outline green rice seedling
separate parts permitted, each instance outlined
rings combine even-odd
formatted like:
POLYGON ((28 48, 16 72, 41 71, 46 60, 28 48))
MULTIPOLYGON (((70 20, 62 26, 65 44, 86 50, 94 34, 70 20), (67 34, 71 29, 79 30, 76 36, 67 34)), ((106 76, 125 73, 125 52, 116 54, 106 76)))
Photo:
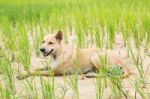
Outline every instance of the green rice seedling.
POLYGON ((42 41, 45 33, 44 32, 43 27, 40 25, 38 28, 37 26, 36 33, 33 38, 34 42, 34 47, 36 55, 37 56, 41 55, 40 54, 40 51, 39 51, 41 44, 42 41))
MULTIPOLYGON (((104 78, 96 78, 96 86, 95 84, 96 90, 96 99, 103 99, 104 91, 105 87, 105 83, 106 83, 104 78)), ((99 76, 100 76, 100 75, 99 74, 99 76)))
POLYGON ((121 19, 121 31, 123 38, 125 48, 126 46, 127 48, 127 54, 129 57, 130 49, 129 50, 130 43, 130 38, 132 37, 131 28, 131 24, 130 13, 126 13, 128 12, 124 13, 123 12, 124 17, 122 21, 121 19), (125 14, 125 15, 124 16, 124 14, 125 14))
POLYGON ((33 5, 28 5, 26 9, 25 7, 25 14, 24 19, 25 17, 25 22, 29 24, 26 25, 29 25, 29 29, 32 30, 31 33, 33 33, 33 28, 36 26, 37 26, 38 22, 40 22, 40 12, 39 11, 41 10, 33 5))
POLYGON ((52 9, 43 9, 43 11, 40 11, 40 22, 39 23, 41 24, 39 24, 41 28, 44 28, 49 32, 51 32, 49 30, 50 26, 50 22, 51 16, 50 18, 50 13, 52 13, 52 9), (42 26, 43 26, 44 27, 42 27, 42 26))
POLYGON ((61 89, 62 91, 59 93, 62 95, 58 96, 60 95, 56 95, 60 98, 58 99, 64 99, 67 92, 67 90, 66 86, 62 86, 61 89))
MULTIPOLYGON (((0 45, 0 62, 1 62, 4 56, 4 52, 2 48, 1 47, 0 45)), ((3 68, 1 64, 0 69, 0 75, 2 73, 3 69, 1 68, 3 68)))
POLYGON ((116 67, 112 68, 108 65, 106 57, 100 57, 100 62, 102 65, 99 71, 99 76, 102 77, 100 82, 102 82, 97 84, 97 85, 99 89, 100 90, 97 90, 99 94, 100 95, 96 95, 98 99, 101 99, 103 95, 104 89, 106 85, 110 87, 112 91, 112 96, 117 99, 118 99, 123 96, 126 98, 127 98, 127 96, 123 89, 122 80, 120 77, 123 73, 123 72, 122 68, 121 70, 119 66, 114 66, 116 67))
POLYGON ((18 47, 19 51, 18 49, 18 55, 17 53, 18 60, 21 65, 23 65, 24 69, 28 71, 30 67, 30 61, 31 53, 30 46, 27 33, 23 24, 17 24, 20 26, 18 26, 20 29, 19 34, 20 34, 22 35, 18 37, 19 41, 18 43, 18 47))
POLYGON ((96 98, 99 99, 103 99, 104 91, 104 90, 106 86, 106 78, 102 76, 104 76, 104 75, 102 71, 103 70, 99 70, 98 75, 99 77, 96 78, 96 82, 95 86, 96 90, 96 98))
MULTIPOLYGON (((81 20, 80 15, 79 16, 77 12, 75 13, 76 17, 75 17, 75 33, 76 33, 76 38, 77 38, 77 45, 80 48, 86 47, 84 46, 85 45, 85 38, 84 38, 85 36, 84 35, 85 35, 85 32, 87 32, 87 31, 84 31, 84 28, 83 25, 85 25, 85 24, 82 24, 81 20), (76 14, 77 14, 77 15, 76 14)), ((79 14, 82 14, 82 13, 79 13, 79 14)))
POLYGON ((139 44, 140 46, 141 41, 140 36, 141 36, 139 32, 138 27, 135 25, 134 25, 130 28, 132 28, 134 41, 135 41, 135 45, 138 50, 140 50, 140 49, 139 46, 140 48, 139 44))
POLYGON ((5 38, 3 42, 4 42, 4 43, 3 47, 4 45, 7 49, 7 51, 10 55, 13 61, 14 57, 14 52, 16 48, 17 47, 13 45, 15 42, 15 32, 14 34, 12 27, 11 29, 11 24, 6 16, 4 19, 3 17, 3 20, 2 27, 3 25, 2 30, 3 34, 2 34, 4 38, 5 38))
POLYGON ((68 82, 72 89, 74 94, 74 96, 76 99, 80 99, 78 91, 79 90, 78 87, 78 75, 75 74, 75 75, 70 76, 69 80, 71 81, 68 82))
POLYGON ((104 91, 105 88, 107 83, 106 80, 107 79, 105 75, 105 71, 108 66, 107 63, 107 58, 105 56, 106 56, 106 52, 105 51, 105 55, 104 57, 100 56, 99 57, 99 62, 101 63, 101 67, 98 71, 98 76, 100 77, 96 78, 96 98, 99 99, 103 99, 104 91))
POLYGON ((101 27, 99 26, 95 26, 94 31, 95 29, 95 38, 96 46, 98 47, 102 47, 102 38, 101 27))
POLYGON ((4 88, 1 86, 0 91, 0 98, 4 99, 7 98, 5 99, 10 99, 12 97, 10 91, 9 90, 4 88))
POLYGON ((64 35, 63 36, 64 36, 64 39, 63 40, 65 41, 65 43, 69 43, 69 40, 70 39, 69 36, 72 36, 72 39, 71 40, 73 40, 73 28, 74 26, 73 27, 72 16, 66 16, 66 23, 65 24, 66 24, 66 27, 64 27, 64 32, 63 33, 64 35), (67 20, 67 19, 69 19, 67 20), (71 18, 70 18, 71 17, 71 18), (65 29, 66 28, 66 29, 65 29), (68 32, 69 31, 69 32, 68 32))
POLYGON ((0 97, 3 98, 4 98, 5 95, 3 96, 4 89, 1 81, 0 82, 0 97))
MULTIPOLYGON (((68 90, 67 86, 68 86, 68 78, 67 78, 67 75, 64 74, 63 76, 63 81, 61 81, 63 83, 61 86, 60 82, 57 83, 57 84, 55 84, 56 87, 55 87, 55 90, 57 90, 58 89, 59 91, 56 92, 56 91, 55 91, 55 97, 57 97, 57 99, 64 99, 67 93, 68 90)), ((55 83, 56 83, 56 82, 55 83)))
POLYGON ((143 89, 140 87, 138 86, 141 86, 141 81, 137 79, 133 82, 134 81, 129 81, 130 84, 134 87, 135 91, 135 99, 137 96, 137 92, 141 97, 142 99, 146 99, 146 95, 144 93, 143 89))
POLYGON ((107 28, 108 28, 108 39, 107 39, 109 42, 110 48, 114 47, 113 46, 114 41, 115 43, 115 32, 116 28, 115 30, 115 24, 113 24, 112 20, 109 20, 107 28))
POLYGON ((124 91, 122 85, 123 87, 122 83, 122 79, 115 77, 109 77, 107 81, 109 86, 110 86, 111 89, 113 94, 112 94, 114 98, 120 99, 118 98, 125 96, 123 97, 127 98, 127 96, 125 92, 124 91))
POLYGON ((127 95, 123 89, 123 85, 122 80, 120 77, 123 73, 123 69, 122 71, 118 66, 110 69, 107 68, 106 70, 103 71, 105 71, 105 75, 107 78, 108 87, 109 85, 111 89, 113 94, 112 95, 113 97, 119 99, 119 98, 125 96, 123 97, 127 98, 127 95))
POLYGON ((3 50, 0 51, 2 52, 0 52, 3 57, 1 58, 0 59, 0 73, 1 73, 0 77, 1 75, 0 80, 0 98, 4 99, 5 98, 11 99, 9 98, 14 97, 15 91, 15 83, 13 79, 14 79, 13 71, 11 69, 13 68, 9 66, 11 66, 11 65, 9 60, 7 59, 5 54, 3 50))
POLYGON ((142 28, 142 33, 141 34, 143 35, 142 38, 146 39, 145 49, 143 50, 147 51, 149 47, 150 35, 149 30, 150 32, 150 23, 149 19, 150 21, 149 16, 150 15, 144 14, 141 19, 141 28, 142 26, 141 30, 142 28))
MULTIPOLYGON (((38 90, 36 86, 36 82, 35 82, 31 79, 32 80, 26 79, 24 83, 23 81, 24 85, 24 86, 26 90, 26 92, 25 90, 26 94, 25 98, 31 98, 38 99, 39 94, 38 96, 38 90)), ((17 97, 19 98, 23 97, 21 96, 21 95, 17 97)))
POLYGON ((82 32, 81 29, 82 31, 80 23, 76 23, 76 30, 75 28, 77 41, 77 47, 78 45, 81 49, 83 47, 84 43, 84 38, 82 37, 84 37, 82 32))
POLYGON ((127 46, 125 45, 129 43, 129 40, 128 42, 129 37, 128 39, 129 32, 127 28, 127 25, 126 27, 124 22, 122 23, 121 24, 121 30, 123 37, 124 43, 125 41, 124 45, 127 46))
POLYGON ((88 30, 87 34, 85 30, 85 34, 83 35, 87 35, 86 39, 84 36, 84 42, 87 42, 83 45, 87 44, 86 48, 87 47, 88 47, 92 45, 94 45, 95 41, 95 35, 94 37, 95 31, 93 28, 95 27, 91 25, 92 24, 92 22, 87 23, 90 24, 90 25, 87 26, 89 27, 88 30))
MULTIPOLYGON (((49 98, 50 99, 57 99, 57 96, 56 98, 55 94, 54 90, 55 92, 55 86, 54 88, 55 84, 55 80, 54 82, 55 79, 53 75, 48 81, 44 80, 41 76, 40 79, 40 80, 42 88, 42 97, 45 99, 49 98)), ((51 71, 50 74, 52 73, 51 71)))
POLYGON ((138 71, 140 78, 139 78, 141 82, 141 84, 144 84, 145 86, 145 75, 143 65, 143 61, 140 55, 139 54, 135 55, 134 54, 132 49, 130 47, 130 52, 134 63, 138 71))
POLYGON ((4 83, 4 87, 3 87, 5 91, 4 92, 4 96, 5 94, 7 98, 8 97, 12 96, 10 97, 14 96, 14 95, 16 91, 15 87, 14 74, 12 65, 10 61, 4 52, 3 57, 3 59, 0 59, 0 68, 2 72, 4 78, 3 79, 4 83))

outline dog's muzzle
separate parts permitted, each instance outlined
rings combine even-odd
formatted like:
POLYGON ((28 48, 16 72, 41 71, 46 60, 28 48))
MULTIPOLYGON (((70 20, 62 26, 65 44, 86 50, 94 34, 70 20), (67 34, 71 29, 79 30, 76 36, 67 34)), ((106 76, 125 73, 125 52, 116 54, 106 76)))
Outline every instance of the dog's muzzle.
POLYGON ((45 53, 45 48, 40 48, 40 51, 43 53, 45 53))
POLYGON ((53 51, 55 49, 52 49, 47 53, 45 49, 43 48, 40 49, 40 50, 43 55, 43 56, 47 57, 46 56, 50 55, 53 51))

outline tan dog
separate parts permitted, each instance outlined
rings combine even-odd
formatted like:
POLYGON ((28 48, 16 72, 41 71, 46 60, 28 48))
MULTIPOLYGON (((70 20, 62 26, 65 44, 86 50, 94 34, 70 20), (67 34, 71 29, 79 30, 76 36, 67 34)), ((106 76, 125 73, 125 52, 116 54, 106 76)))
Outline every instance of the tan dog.
MULTIPOLYGON (((124 77, 126 77, 129 75, 129 71, 126 65, 127 64, 124 64, 114 52, 110 50, 99 49, 93 48, 89 48, 85 49, 75 48, 73 47, 62 43, 62 40, 63 36, 61 31, 60 30, 57 34, 53 35, 52 34, 46 35, 43 41, 43 43, 40 50, 44 57, 49 56, 50 56, 52 60, 52 65, 51 63, 50 67, 54 72, 55 75, 60 75, 65 73, 66 74, 72 74, 76 72, 81 73, 79 72, 86 73, 94 68, 93 67, 100 69, 101 66, 100 57, 106 56, 107 60, 108 60, 108 64, 112 65, 112 66, 116 65, 117 66, 121 66, 124 71, 124 77)), ((38 73, 33 72, 29 72, 30 76, 40 75, 43 76, 49 76, 49 75, 48 71, 42 71, 38 73)))

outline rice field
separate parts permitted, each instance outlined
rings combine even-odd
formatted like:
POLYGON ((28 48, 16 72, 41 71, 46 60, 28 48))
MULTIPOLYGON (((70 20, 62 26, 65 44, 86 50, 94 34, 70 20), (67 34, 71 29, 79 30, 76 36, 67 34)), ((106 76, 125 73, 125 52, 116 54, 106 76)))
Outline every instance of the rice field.
POLYGON ((150 99, 150 51, 150 0, 40 0, 1 0, 0 3, 0 99, 150 99), (40 76, 32 77, 23 80, 19 80, 15 77, 27 71, 43 67, 47 67, 50 65, 51 61, 48 56, 46 59, 42 56, 39 49, 42 43, 42 40, 45 35, 49 33, 55 33, 60 30, 63 32, 63 41, 68 44, 78 46, 76 47, 83 48, 94 47, 110 49, 114 50, 125 62, 133 73, 129 78, 123 79, 119 78, 118 75, 120 71, 109 68, 107 68, 107 62, 105 58, 100 60, 104 68, 100 69, 98 75, 101 77, 91 78, 85 78, 83 73, 81 76, 76 74, 72 75, 65 75, 57 77, 53 76, 49 77, 40 76), (110 74, 107 72, 109 71, 113 72, 110 74))

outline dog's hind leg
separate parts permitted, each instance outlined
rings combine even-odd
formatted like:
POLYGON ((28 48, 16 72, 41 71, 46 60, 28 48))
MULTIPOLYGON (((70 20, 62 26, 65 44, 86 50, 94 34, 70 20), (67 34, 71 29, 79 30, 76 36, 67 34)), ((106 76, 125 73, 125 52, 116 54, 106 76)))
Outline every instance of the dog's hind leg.
POLYGON ((95 71, 92 71, 85 74, 85 77, 89 78, 93 78, 98 77, 98 74, 95 72, 100 68, 100 64, 99 57, 96 53, 92 55, 94 56, 91 57, 91 62, 94 67, 93 67, 95 70, 95 71))
POLYGON ((88 78, 94 78, 98 77, 98 74, 94 72, 89 72, 85 74, 85 77, 88 78))
POLYGON ((118 59, 118 60, 117 64, 121 66, 123 68, 124 72, 122 76, 122 78, 126 78, 127 77, 131 74, 128 67, 127 66, 122 60, 118 59))
MULTIPOLYGON (((109 59, 108 57, 108 62, 110 63, 107 63, 112 65, 110 61, 113 60, 113 62, 111 62, 118 66, 121 66, 124 72, 123 75, 120 76, 123 78, 125 78, 129 76, 130 74, 129 70, 126 64, 121 60, 117 57, 113 57, 113 59, 109 59)), ((91 64, 92 62, 93 66, 97 67, 95 68, 99 70, 101 67, 100 68, 101 63, 99 55, 96 53, 95 52, 91 58, 91 64)), ((94 73, 88 73, 87 75, 86 73, 86 77, 94 77, 98 75, 94 73)))
POLYGON ((22 80, 27 78, 31 76, 27 74, 22 74, 15 77, 19 80, 22 80))
POLYGON ((97 53, 93 54, 93 56, 91 58, 91 62, 94 67, 96 67, 96 69, 99 69, 100 67, 100 61, 99 57, 97 53))

